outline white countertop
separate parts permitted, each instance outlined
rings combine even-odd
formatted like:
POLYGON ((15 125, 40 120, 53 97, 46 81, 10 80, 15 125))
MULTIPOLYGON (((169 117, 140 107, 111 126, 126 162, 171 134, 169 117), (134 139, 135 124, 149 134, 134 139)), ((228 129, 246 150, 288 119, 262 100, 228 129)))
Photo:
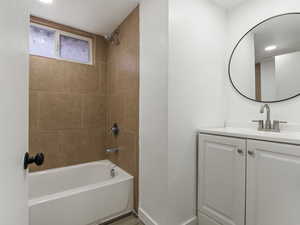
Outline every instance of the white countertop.
POLYGON ((199 130, 200 133, 218 135, 233 137, 237 137, 242 138, 260 140, 276 142, 293 144, 300 145, 300 132, 290 131, 282 131, 279 133, 273 132, 257 131, 256 129, 248 128, 247 128, 246 128, 224 127, 226 128, 204 128, 199 130))

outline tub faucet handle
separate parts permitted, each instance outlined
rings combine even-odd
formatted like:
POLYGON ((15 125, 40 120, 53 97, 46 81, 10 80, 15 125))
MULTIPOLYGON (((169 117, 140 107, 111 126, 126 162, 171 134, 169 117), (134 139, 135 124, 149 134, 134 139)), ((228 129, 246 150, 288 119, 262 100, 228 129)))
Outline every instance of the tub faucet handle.
POLYGON ((119 135, 120 129, 117 123, 114 123, 111 129, 111 131, 114 136, 118 136, 119 135))
POLYGON ((108 153, 118 153, 119 152, 119 148, 109 148, 105 150, 107 154, 108 153))

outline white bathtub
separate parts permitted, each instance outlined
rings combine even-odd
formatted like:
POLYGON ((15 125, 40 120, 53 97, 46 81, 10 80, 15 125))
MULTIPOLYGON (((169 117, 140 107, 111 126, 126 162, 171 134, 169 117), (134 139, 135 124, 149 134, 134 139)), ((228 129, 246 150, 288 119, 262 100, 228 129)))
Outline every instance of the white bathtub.
POLYGON ((116 176, 112 178, 110 172, 112 165, 111 161, 104 160, 90 163, 33 173, 29 174, 29 199, 30 225, 83 225, 98 224, 104 222, 117 216, 131 212, 133 208, 133 177, 118 167, 116 169, 116 176))

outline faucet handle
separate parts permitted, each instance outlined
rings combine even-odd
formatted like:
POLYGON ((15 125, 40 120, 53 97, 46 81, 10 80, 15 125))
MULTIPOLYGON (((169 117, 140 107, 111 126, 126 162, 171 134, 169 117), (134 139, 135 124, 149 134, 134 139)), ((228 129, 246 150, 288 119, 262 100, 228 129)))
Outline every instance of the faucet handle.
POLYGON ((289 122, 285 121, 273 120, 273 124, 287 124, 289 122))
POLYGON ((280 132, 280 124, 286 124, 289 122, 285 121, 274 120, 273 123, 273 130, 276 132, 280 132))
POLYGON ((106 151, 104 152, 109 153, 118 153, 119 152, 119 148, 109 148, 104 150, 106 151))
POLYGON ((264 128, 264 121, 262 120, 252 120, 252 122, 254 122, 258 123, 258 130, 263 130, 264 128))

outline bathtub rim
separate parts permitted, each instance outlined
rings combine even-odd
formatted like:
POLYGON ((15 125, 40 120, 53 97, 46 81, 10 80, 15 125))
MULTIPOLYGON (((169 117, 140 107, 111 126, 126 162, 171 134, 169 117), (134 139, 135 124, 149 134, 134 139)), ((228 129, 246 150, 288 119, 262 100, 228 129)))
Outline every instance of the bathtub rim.
MULTIPOLYGON (((123 176, 119 177, 117 176, 106 181, 99 182, 91 184, 73 188, 63 191, 50 194, 39 197, 33 198, 28 200, 28 206, 30 207, 50 201, 68 197, 79 194, 84 192, 91 191, 104 187, 132 180, 134 179, 134 177, 119 167, 115 167, 120 171, 123 176)), ((112 165, 116 165, 111 162, 112 161, 106 160, 102 160, 98 161, 86 163, 75 165, 65 167, 50 169, 42 171, 33 172, 29 174, 29 176, 33 176, 42 175, 50 172, 51 173, 58 172, 62 170, 69 170, 73 168, 77 168, 86 167, 90 165, 94 165, 111 163, 112 165)))
POLYGON ((116 165, 118 169, 119 169, 127 175, 129 176, 133 176, 131 175, 122 169, 116 164, 112 162, 111 161, 106 159, 107 160, 101 160, 89 162, 77 164, 78 165, 73 165, 62 167, 56 168, 52 168, 41 171, 29 172, 29 176, 35 176, 52 173, 57 172, 64 170, 64 171, 69 170, 76 168, 80 168, 90 166, 88 165, 93 165, 104 164, 114 166, 116 165))

